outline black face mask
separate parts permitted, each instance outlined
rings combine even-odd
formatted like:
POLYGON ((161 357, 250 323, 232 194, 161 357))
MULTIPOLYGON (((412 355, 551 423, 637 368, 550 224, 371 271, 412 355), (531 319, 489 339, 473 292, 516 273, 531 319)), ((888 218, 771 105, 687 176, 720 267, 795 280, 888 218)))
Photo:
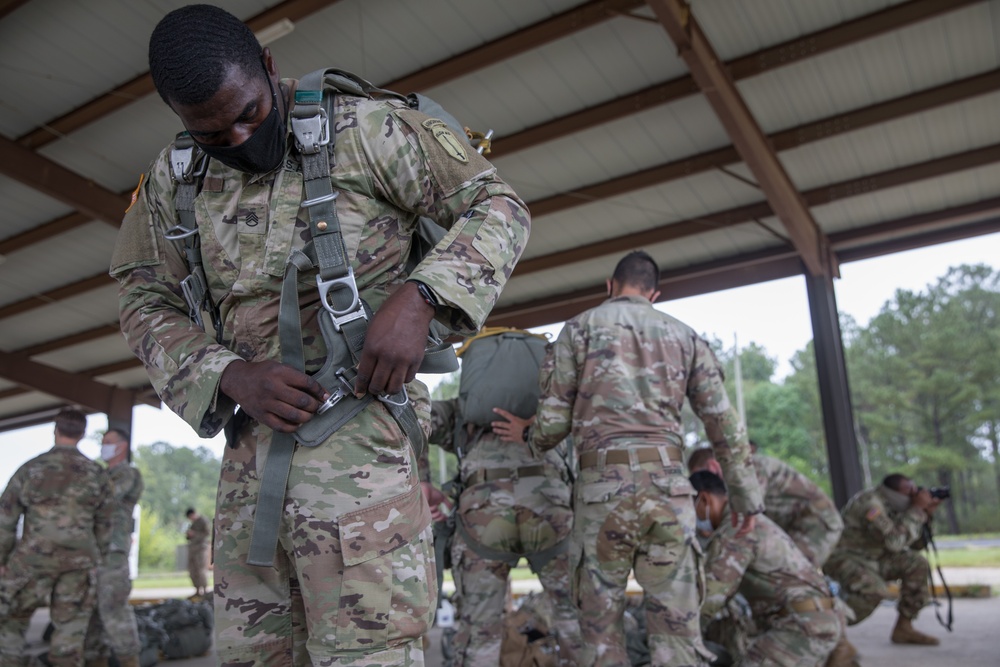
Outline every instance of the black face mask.
POLYGON ((278 110, 277 97, 269 76, 266 76, 272 93, 272 108, 267 118, 259 125, 250 138, 236 146, 213 146, 194 141, 207 155, 238 171, 254 174, 266 173, 276 168, 283 160, 286 150, 286 129, 278 110))

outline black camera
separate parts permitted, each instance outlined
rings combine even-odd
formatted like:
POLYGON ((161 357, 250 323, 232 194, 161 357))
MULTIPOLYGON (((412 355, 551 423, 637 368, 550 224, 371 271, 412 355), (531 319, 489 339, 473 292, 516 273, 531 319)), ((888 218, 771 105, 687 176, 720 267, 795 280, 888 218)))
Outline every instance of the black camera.
POLYGON ((951 495, 951 491, 949 486, 943 486, 939 487, 930 487, 928 490, 931 497, 941 500, 945 500, 950 499, 951 495))

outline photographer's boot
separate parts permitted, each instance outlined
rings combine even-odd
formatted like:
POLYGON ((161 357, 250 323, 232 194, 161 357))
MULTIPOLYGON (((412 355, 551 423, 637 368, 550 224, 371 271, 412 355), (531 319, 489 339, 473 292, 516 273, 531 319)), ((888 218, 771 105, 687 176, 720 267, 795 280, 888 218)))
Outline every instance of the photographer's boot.
POLYGON ((854 667, 859 664, 856 659, 858 655, 857 649, 849 642, 845 636, 841 639, 832 652, 825 663, 824 667, 854 667))
POLYGON ((933 645, 939 645, 940 642, 938 638, 922 633, 917 630, 913 627, 910 619, 900 615, 894 628, 891 635, 891 642, 898 644, 933 645))

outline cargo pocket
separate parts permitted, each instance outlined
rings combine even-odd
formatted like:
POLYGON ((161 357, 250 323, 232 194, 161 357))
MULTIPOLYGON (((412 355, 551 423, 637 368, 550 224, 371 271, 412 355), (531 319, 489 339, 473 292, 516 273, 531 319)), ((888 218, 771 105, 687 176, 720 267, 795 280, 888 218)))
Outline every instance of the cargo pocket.
POLYGON ((436 594, 436 576, 431 548, 430 513, 418 485, 405 493, 369 507, 342 515, 338 519, 338 529, 344 566, 337 621, 337 647, 343 649, 379 649, 402 637, 418 637, 427 631, 433 613, 436 594))

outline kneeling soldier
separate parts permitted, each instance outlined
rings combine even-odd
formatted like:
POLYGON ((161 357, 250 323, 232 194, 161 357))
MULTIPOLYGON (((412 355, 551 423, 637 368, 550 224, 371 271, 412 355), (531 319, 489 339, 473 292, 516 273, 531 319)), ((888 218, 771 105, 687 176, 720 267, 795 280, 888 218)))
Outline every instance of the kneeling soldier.
POLYGON ((721 477, 703 470, 689 477, 697 494, 695 504, 699 532, 711 531, 705 558, 706 598, 701 610, 703 625, 737 592, 744 594, 752 609, 754 621, 762 633, 750 639, 746 655, 739 664, 744 667, 755 665, 812 667, 825 661, 843 635, 844 621, 837 601, 830 595, 825 579, 780 528, 765 516, 758 516, 755 528, 744 536, 737 537, 737 529, 732 526, 727 490, 721 477))

